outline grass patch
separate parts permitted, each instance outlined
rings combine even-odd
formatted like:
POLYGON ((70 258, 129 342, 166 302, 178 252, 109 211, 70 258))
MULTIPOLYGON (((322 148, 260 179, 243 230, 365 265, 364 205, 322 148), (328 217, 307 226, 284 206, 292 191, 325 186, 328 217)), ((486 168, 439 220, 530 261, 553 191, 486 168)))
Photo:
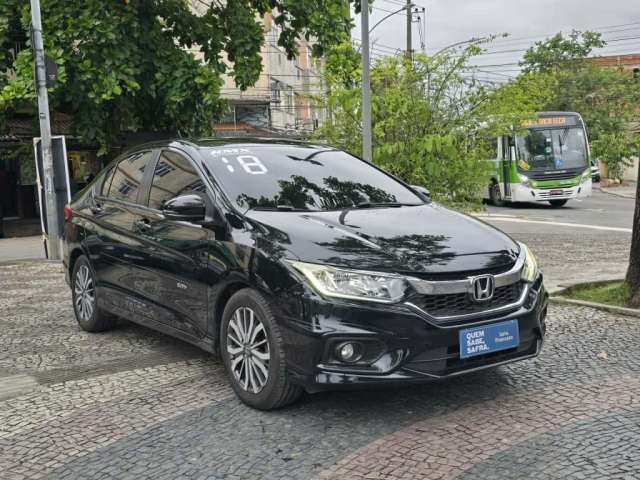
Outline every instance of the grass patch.
POLYGON ((626 307, 631 298, 631 291, 627 285, 622 281, 612 281, 614 282, 584 284, 569 288, 561 294, 565 297, 580 300, 617 306, 626 307))

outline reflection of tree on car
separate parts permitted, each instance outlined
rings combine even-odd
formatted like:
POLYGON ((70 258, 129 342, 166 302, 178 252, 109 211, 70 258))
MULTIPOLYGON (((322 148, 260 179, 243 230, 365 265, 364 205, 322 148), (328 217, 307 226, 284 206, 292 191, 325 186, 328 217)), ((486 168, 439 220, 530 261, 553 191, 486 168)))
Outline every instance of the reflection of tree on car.
POLYGON ((283 206, 306 210, 332 210, 353 207, 366 202, 373 203, 387 203, 396 201, 396 197, 380 189, 367 184, 350 181, 342 181, 335 177, 331 176, 322 179, 323 185, 315 183, 300 175, 292 175, 290 180, 277 180, 281 191, 272 197, 253 198, 244 193, 237 197, 238 203, 249 208, 276 208, 283 206))

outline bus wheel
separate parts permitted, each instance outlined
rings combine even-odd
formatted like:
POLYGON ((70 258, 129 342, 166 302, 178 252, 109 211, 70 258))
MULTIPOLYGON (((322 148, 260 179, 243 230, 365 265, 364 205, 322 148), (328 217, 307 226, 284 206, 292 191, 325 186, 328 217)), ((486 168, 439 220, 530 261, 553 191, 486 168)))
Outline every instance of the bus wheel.
POLYGON ((550 200, 549 202, 553 208, 559 208, 564 206, 564 205, 569 201, 565 199, 563 200, 550 200))
POLYGON ((504 206, 505 203, 502 197, 499 183, 495 182, 491 182, 493 183, 489 186, 489 200, 491 205, 499 207, 504 206))

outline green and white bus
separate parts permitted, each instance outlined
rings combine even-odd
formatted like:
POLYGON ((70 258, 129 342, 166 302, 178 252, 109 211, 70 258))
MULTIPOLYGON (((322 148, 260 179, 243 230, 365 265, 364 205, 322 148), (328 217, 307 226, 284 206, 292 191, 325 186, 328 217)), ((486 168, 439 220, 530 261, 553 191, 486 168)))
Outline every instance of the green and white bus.
POLYGON ((561 207, 571 199, 591 196, 592 185, 589 147, 586 130, 582 117, 578 113, 568 112, 542 112, 537 115, 537 119, 522 126, 527 130, 526 135, 504 136, 497 139, 497 154, 493 164, 491 180, 487 191, 490 204, 500 206, 507 202, 548 202, 554 207, 561 207))

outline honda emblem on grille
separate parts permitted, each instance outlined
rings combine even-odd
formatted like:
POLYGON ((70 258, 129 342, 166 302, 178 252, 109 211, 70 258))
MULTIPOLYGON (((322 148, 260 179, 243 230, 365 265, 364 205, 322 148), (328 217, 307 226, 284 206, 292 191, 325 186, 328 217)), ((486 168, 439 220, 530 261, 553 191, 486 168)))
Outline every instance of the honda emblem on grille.
POLYGON ((484 275, 471 278, 471 284, 472 290, 471 292, 473 300, 477 302, 484 302, 492 299, 494 294, 495 282, 493 275, 484 275))

